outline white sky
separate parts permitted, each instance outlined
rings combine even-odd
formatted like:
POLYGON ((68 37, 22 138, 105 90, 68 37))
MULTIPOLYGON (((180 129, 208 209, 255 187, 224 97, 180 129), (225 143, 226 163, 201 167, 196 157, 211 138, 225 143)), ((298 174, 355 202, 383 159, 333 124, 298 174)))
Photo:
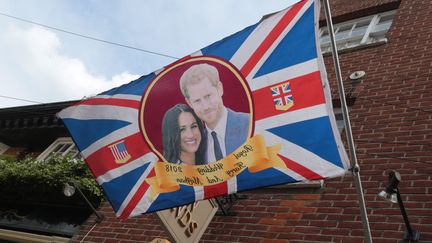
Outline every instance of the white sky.
MULTIPOLYGON (((91 0, 85 1, 63 0, 40 0, 36 1, 20 0, 0 0, 0 13, 10 15, 79 34, 178 57, 187 55, 259 21, 263 15, 282 10, 298 0, 155 0, 151 1, 133 0, 91 0)), ((98 42, 42 27, 0 15, 0 108, 35 104, 33 103, 4 98, 6 96, 46 103, 76 99, 91 96, 135 79, 158 69, 174 61, 169 58, 98 42)))

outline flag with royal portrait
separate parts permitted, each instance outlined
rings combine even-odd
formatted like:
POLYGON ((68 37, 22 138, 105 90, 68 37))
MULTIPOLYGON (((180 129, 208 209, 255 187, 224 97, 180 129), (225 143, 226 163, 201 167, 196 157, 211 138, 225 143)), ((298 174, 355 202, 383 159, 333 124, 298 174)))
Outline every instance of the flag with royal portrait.
POLYGON ((257 23, 208 46, 161 69, 124 85, 79 102, 61 111, 59 115, 118 217, 125 218, 187 204, 197 201, 267 186, 330 178, 344 175, 350 166, 335 122, 329 86, 318 40, 319 1, 303 0, 281 11, 266 16, 257 23), (200 83, 194 83, 194 89, 181 81, 194 76, 193 68, 206 70, 218 79, 221 83, 211 83, 215 93, 201 94, 200 83), (225 120, 214 127, 212 117, 218 121, 220 116, 212 114, 211 104, 224 103, 220 119, 225 120), (211 132, 213 128, 223 133, 219 142, 213 142, 211 132), (171 111, 178 115, 168 123, 168 116, 171 111), (217 146, 220 152, 208 152, 217 146), (196 158, 188 162, 190 153, 196 158), (170 125, 165 129, 165 123, 170 125))

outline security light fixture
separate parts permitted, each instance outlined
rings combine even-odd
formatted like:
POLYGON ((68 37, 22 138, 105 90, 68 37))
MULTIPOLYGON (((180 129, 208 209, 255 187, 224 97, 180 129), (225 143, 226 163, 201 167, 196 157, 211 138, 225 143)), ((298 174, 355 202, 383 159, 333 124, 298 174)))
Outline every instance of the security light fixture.
POLYGON ((352 73, 351 73, 349 77, 352 80, 356 80, 361 78, 365 76, 366 72, 364 71, 356 71, 352 73))
POLYGON ((389 175, 389 185, 387 186, 385 190, 382 191, 377 195, 384 199, 391 201, 392 203, 396 203, 398 202, 397 197, 398 185, 401 180, 400 173, 399 173, 395 171, 391 171, 389 175))
POLYGON ((97 217, 96 222, 99 223, 103 220, 105 216, 101 213, 96 210, 91 203, 87 198, 82 192, 80 188, 74 182, 70 182, 70 184, 68 183, 64 183, 63 192, 65 196, 70 197, 74 195, 76 190, 78 192, 83 199, 84 199, 86 203, 91 209, 95 214, 97 217))
POLYGON ((66 197, 70 197, 74 195, 76 190, 74 186, 72 186, 68 183, 65 183, 63 188, 63 192, 66 197))
POLYGON ((389 174, 389 184, 386 188, 386 189, 377 194, 379 195, 378 196, 382 198, 390 201, 393 203, 398 203, 407 229, 408 230, 404 233, 403 240, 410 241, 418 241, 420 236, 420 232, 412 229, 402 200, 398 186, 401 179, 400 173, 396 171, 391 171, 389 174))

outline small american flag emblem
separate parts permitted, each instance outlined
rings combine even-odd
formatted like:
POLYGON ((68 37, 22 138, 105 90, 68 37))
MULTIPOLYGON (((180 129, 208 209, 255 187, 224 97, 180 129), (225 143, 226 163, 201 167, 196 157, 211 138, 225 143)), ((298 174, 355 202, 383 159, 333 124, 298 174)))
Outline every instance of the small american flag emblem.
POLYGON ((115 160, 116 163, 121 164, 127 162, 131 157, 131 156, 128 152, 124 143, 124 140, 121 141, 116 143, 109 146, 108 146, 111 151, 112 155, 114 156, 115 160))

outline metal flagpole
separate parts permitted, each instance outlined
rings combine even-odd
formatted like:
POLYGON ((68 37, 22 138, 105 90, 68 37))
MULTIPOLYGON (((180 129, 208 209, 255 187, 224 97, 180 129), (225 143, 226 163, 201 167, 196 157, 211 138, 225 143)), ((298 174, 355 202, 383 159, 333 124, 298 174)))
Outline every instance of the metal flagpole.
POLYGON ((339 92, 339 94, 344 121, 344 124, 346 128, 347 141, 349 146, 350 162, 352 167, 356 189, 358 194, 360 210, 361 212, 365 239, 367 243, 372 243, 372 240, 368 218, 365 204, 363 191, 361 183, 360 174, 360 169, 357 160, 350 121, 349 120, 348 110, 346 102, 345 95, 339 61, 333 27, 329 2, 329 0, 323 0, 324 2, 325 13, 328 26, 328 29, 331 42, 333 60, 335 69, 339 92))

